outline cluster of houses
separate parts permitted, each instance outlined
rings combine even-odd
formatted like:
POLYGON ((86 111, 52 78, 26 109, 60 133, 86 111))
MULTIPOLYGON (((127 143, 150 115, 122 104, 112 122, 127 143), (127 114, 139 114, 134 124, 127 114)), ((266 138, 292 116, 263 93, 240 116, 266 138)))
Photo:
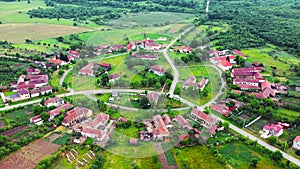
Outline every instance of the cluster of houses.
POLYGON ((215 111, 227 117, 228 117, 231 112, 236 109, 240 107, 246 106, 246 104, 242 102, 236 100, 234 99, 228 98, 225 100, 221 100, 217 103, 211 105, 210 108, 215 111), (226 104, 231 102, 231 103, 235 103, 231 106, 233 107, 228 107, 226 104))
POLYGON ((139 40, 135 42, 131 41, 127 44, 126 48, 128 49, 126 50, 134 50, 141 49, 154 50, 158 50, 162 48, 163 46, 154 42, 155 41, 149 38, 148 38, 144 40, 139 40))
POLYGON ((232 69, 232 71, 231 76, 233 80, 233 84, 237 85, 242 90, 250 90, 254 89, 260 92, 252 92, 256 97, 261 99, 270 97, 274 98, 275 97, 277 93, 286 93, 288 88, 284 86, 276 83, 271 83, 263 77, 260 73, 263 69, 262 67, 251 67, 247 68, 236 68, 232 69))
POLYGON ((104 62, 99 64, 94 62, 90 63, 87 65, 81 68, 78 72, 79 75, 97 76, 95 72, 97 72, 97 70, 101 67, 105 69, 106 69, 106 71, 110 70, 111 68, 111 64, 109 63, 104 63, 104 62))
POLYGON ((124 50, 125 50, 125 48, 122 44, 110 45, 105 44, 101 44, 99 45, 98 46, 97 51, 94 53, 97 55, 106 54, 110 54, 116 52, 120 52, 124 50))
POLYGON ((246 59, 245 53, 244 55, 240 50, 235 49, 231 52, 234 54, 230 54, 230 51, 228 50, 219 51, 217 50, 213 50, 209 51, 210 59, 210 61, 214 64, 215 64, 221 69, 224 71, 230 70, 232 68, 233 64, 236 64, 235 57, 234 55, 238 55, 245 59, 246 59))
POLYGON ((186 89, 190 87, 194 88, 193 89, 193 90, 198 89, 201 91, 203 91, 205 87, 209 81, 209 80, 205 78, 201 78, 201 79, 198 83, 197 80, 196 76, 190 76, 183 84, 183 88, 186 89))
POLYGON ((169 51, 173 52, 186 53, 187 54, 192 52, 193 48, 189 46, 184 46, 186 45, 182 46, 175 46, 171 47, 169 51))
POLYGON ((64 60, 61 60, 60 53, 59 53, 55 56, 49 60, 50 63, 58 65, 65 65, 69 63, 73 60, 79 59, 80 55, 78 50, 69 50, 67 53, 67 55, 68 61, 64 60))
POLYGON ((286 123, 279 122, 276 124, 270 124, 272 125, 265 124, 263 127, 263 132, 260 136, 260 137, 265 138, 269 138, 271 136, 280 137, 283 133, 283 129, 287 129, 291 126, 290 125, 286 123))
POLYGON ((10 101, 14 102, 40 96, 40 95, 44 95, 52 92, 52 87, 48 85, 48 75, 43 74, 42 75, 40 70, 38 69, 32 68, 28 68, 27 71, 27 76, 25 75, 21 75, 16 82, 12 82, 10 85, 11 90, 16 93, 11 95, 6 98, 6 101, 10 101))

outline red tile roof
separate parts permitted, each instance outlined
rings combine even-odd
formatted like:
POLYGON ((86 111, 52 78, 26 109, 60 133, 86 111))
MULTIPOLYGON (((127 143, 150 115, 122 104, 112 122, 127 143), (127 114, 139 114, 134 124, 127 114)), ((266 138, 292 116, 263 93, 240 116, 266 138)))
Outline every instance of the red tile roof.
POLYGON ((179 140, 181 141, 188 138, 190 136, 187 134, 183 134, 179 136, 179 140))
POLYGON ((235 68, 231 71, 234 72, 258 72, 262 71, 263 68, 261 67, 252 67, 248 68, 235 68))
POLYGON ((86 115, 90 110, 86 108, 81 108, 77 107, 72 110, 66 113, 65 117, 63 121, 65 122, 63 123, 68 123, 79 117, 79 116, 86 115))
POLYGON ((150 103, 151 102, 157 102, 158 101, 158 97, 159 97, 158 93, 154 92, 149 92, 147 93, 147 97, 150 103))
POLYGON ((51 103, 55 103, 61 100, 63 100, 59 97, 53 97, 55 98, 50 98, 44 102, 44 105, 47 105, 51 103))
POLYGON ((212 109, 227 117, 228 117, 228 114, 230 111, 228 107, 224 105, 218 104, 213 104, 209 107, 212 109))
POLYGON ((152 69, 158 72, 163 73, 167 71, 163 68, 157 65, 154 65, 150 67, 152 69))
POLYGON ((219 62, 222 66, 227 67, 231 67, 233 65, 231 63, 226 60, 222 60, 219 62))
POLYGON ((293 142, 300 142, 300 136, 298 136, 294 138, 293 142))
POLYGON ((52 91, 52 87, 50 86, 44 86, 46 87, 37 88, 30 91, 31 94, 34 94, 48 91, 52 91))
POLYGON ((102 136, 102 134, 100 130, 92 128, 84 128, 82 131, 82 133, 93 134, 93 135, 97 135, 98 138, 101 138, 102 136))
POLYGON ((101 65, 99 66, 104 67, 110 67, 112 65, 110 63, 106 63, 104 62, 99 64, 101 65))
POLYGON ((66 104, 65 104, 59 107, 48 112, 50 116, 57 116, 61 114, 61 110, 66 110, 72 108, 73 106, 74 105, 68 103, 66 104))
POLYGON ((240 51, 236 49, 234 49, 233 52, 234 54, 239 55, 243 57, 245 57, 245 54, 240 51))
POLYGON ((201 111, 197 109, 193 109, 191 113, 197 116, 202 119, 202 120, 211 124, 215 122, 215 119, 201 111))
POLYGON ((105 124, 109 119, 109 115, 107 114, 101 113, 95 117, 89 124, 90 127, 95 128, 96 128, 99 123, 105 124))
POLYGON ((187 121, 182 117, 184 116, 178 115, 176 118, 178 124, 182 127, 186 125, 187 123, 187 121))

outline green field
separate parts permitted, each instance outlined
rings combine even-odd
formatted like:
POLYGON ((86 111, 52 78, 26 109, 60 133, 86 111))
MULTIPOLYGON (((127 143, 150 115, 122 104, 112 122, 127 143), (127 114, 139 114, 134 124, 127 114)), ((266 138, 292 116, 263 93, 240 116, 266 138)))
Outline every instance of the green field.
POLYGON ((60 78, 63 77, 59 75, 58 72, 59 71, 55 71, 52 75, 50 81, 51 86, 54 87, 58 87, 59 90, 58 90, 57 94, 61 94, 69 92, 67 90, 61 87, 60 82, 60 78))
POLYGON ((2 97, 0 97, 0 108, 5 106, 4 102, 3 101, 2 97))
POLYGON ((103 168, 103 169, 120 168, 128 169, 130 168, 134 168, 134 166, 138 166, 138 168, 148 168, 159 169, 161 168, 161 164, 155 160, 154 161, 153 157, 143 158, 130 158, 125 156, 121 156, 115 155, 115 154, 108 151, 105 151, 104 155, 105 161, 103 168))
POLYGON ((206 103, 212 99, 218 92, 220 88, 220 81, 218 72, 213 67, 207 66, 203 66, 199 65, 201 66, 194 66, 184 67, 178 68, 179 76, 179 82, 180 80, 179 86, 182 87, 182 85, 186 80, 189 76, 197 76, 209 78, 209 82, 205 88, 206 89, 203 89, 208 91, 208 96, 200 99, 200 97, 199 96, 195 97, 191 97, 186 93, 187 89, 181 89, 181 92, 184 98, 188 99, 188 100, 200 105, 202 105, 206 103))
POLYGON ((105 102, 108 102, 110 97, 111 97, 111 93, 106 93, 99 95, 97 94, 93 95, 94 97, 101 100, 105 102))
POLYGON ((62 145, 62 146, 66 144, 67 142, 71 137, 71 135, 66 133, 64 134, 53 141, 52 143, 62 145))
POLYGON ((186 147, 182 149, 180 148, 176 148, 172 149, 172 151, 176 160, 176 162, 178 166, 178 168, 184 168, 188 167, 192 169, 222 169, 227 168, 227 167, 219 163, 217 160, 205 146, 195 146, 191 147, 186 147))
POLYGON ((28 108, 16 110, 6 114, 6 116, 11 124, 12 121, 19 123, 25 123, 29 122, 29 115, 27 113, 31 112, 31 107, 28 107, 28 108))
POLYGON ((132 138, 138 138, 139 134, 139 129, 134 126, 132 126, 130 127, 125 129, 121 128, 117 128, 113 131, 115 132, 119 132, 118 133, 126 136, 132 138))
POLYGON ((264 169, 262 168, 274 169, 281 168, 270 159, 254 151, 241 142, 237 142, 235 143, 231 143, 224 145, 218 147, 219 153, 223 155, 223 157, 229 161, 230 161, 231 166, 237 169, 248 169, 250 165, 250 161, 254 158, 260 159, 259 160, 257 165, 257 169, 258 168, 264 169))
POLYGON ((158 12, 150 12, 148 13, 141 13, 134 15, 124 16, 116 20, 114 20, 108 23, 108 25, 122 27, 145 26, 157 26, 166 25, 172 23, 187 23, 186 19, 188 19, 194 17, 194 15, 181 13, 158 12))
POLYGON ((292 121, 296 119, 300 116, 300 112, 295 111, 282 108, 278 108, 277 110, 273 112, 273 116, 279 118, 286 118, 290 120, 288 121, 292 121))

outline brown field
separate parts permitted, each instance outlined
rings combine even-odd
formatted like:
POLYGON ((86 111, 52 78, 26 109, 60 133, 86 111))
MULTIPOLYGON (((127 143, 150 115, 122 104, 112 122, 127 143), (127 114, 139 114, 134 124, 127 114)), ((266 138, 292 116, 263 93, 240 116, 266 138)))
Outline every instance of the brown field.
POLYGON ((25 39, 38 40, 40 40, 59 36, 78 33, 84 32, 91 31, 91 29, 79 27, 69 26, 63 25, 45 24, 41 24, 37 23, 35 24, 4 24, 0 25, 0 40, 6 40, 15 43, 20 43, 25 42, 25 39))
POLYGON ((2 133, 1 134, 1 135, 5 135, 10 137, 17 133, 29 128, 31 127, 27 126, 18 126, 20 127, 16 127, 12 129, 6 131, 2 133))
POLYGON ((173 33, 177 33, 180 29, 186 25, 187 24, 177 24, 173 26, 168 32, 173 33))
POLYGON ((60 148, 60 145, 59 145, 44 141, 38 141, 23 148, 9 157, 0 162, 0 167, 1 169, 5 169, 9 168, 12 169, 34 169, 39 162, 41 160, 49 156, 60 148))

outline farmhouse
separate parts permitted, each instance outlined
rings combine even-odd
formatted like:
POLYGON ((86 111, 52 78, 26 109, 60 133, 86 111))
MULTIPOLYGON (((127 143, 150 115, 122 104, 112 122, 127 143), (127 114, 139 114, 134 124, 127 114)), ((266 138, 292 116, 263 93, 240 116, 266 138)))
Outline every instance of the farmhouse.
POLYGON ((57 107, 64 104, 64 100, 59 97, 53 97, 55 98, 50 98, 44 102, 44 105, 48 107, 54 106, 57 107))
POLYGON ((30 93, 31 97, 37 97, 41 95, 45 95, 47 93, 51 93, 52 91, 52 87, 50 86, 43 86, 45 87, 38 88, 31 90, 30 89, 30 93))
POLYGON ((109 119, 109 115, 107 114, 101 113, 95 117, 88 125, 88 127, 97 129, 97 128, 105 126, 109 119))
POLYGON ((111 69, 111 65, 112 64, 103 62, 99 64, 101 68, 102 67, 106 69, 109 70, 111 69))
POLYGON ((81 108, 77 107, 72 110, 66 113, 64 120, 62 121, 62 125, 69 127, 70 126, 80 120, 84 118, 90 117, 92 114, 92 110, 85 108, 81 108))
POLYGON ((111 74, 109 75, 110 79, 109 81, 111 82, 115 82, 115 81, 120 79, 120 75, 118 74, 111 74))
POLYGON ((101 131, 97 129, 91 128, 84 128, 81 132, 82 136, 85 137, 93 138, 99 141, 102 141, 103 140, 105 135, 102 135, 101 131))
POLYGON ((94 67, 98 65, 98 64, 94 62, 92 63, 91 63, 85 66, 78 71, 79 76, 80 75, 83 75, 94 76, 94 70, 93 72, 94 67))
POLYGON ((25 89, 21 89, 17 91, 18 94, 21 98, 21 100, 28 99, 30 98, 30 94, 29 90, 25 89))
POLYGON ((192 52, 192 48, 189 46, 183 46, 179 47, 178 51, 181 53, 188 53, 192 52))
POLYGON ((73 105, 68 103, 66 104, 65 104, 59 107, 48 112, 48 113, 50 116, 49 121, 60 115, 62 110, 67 110, 73 107, 73 105))
POLYGON ((211 109, 227 117, 228 117, 230 111, 228 107, 222 104, 212 104, 210 107, 211 109))
POLYGON ((147 94, 147 98, 149 102, 155 104, 156 105, 158 101, 159 97, 159 94, 155 92, 148 92, 147 94))
POLYGON ((259 80, 252 79, 240 78, 237 78, 233 79, 233 84, 235 84, 242 88, 243 89, 259 89, 259 82, 260 84, 259 80))
POLYGON ((31 124, 35 124, 39 125, 43 124, 43 120, 42 120, 40 115, 38 115, 30 118, 30 122, 31 124))
POLYGON ((47 84, 49 79, 47 75, 29 75, 25 78, 29 79, 29 82, 25 84, 31 85, 34 85, 36 87, 41 87, 47 84))
POLYGON ((163 68, 157 65, 154 65, 150 67, 149 71, 151 71, 155 74, 159 76, 163 76, 165 73, 167 71, 163 68))
POLYGON ((174 119, 181 128, 184 128, 188 126, 188 124, 186 120, 182 115, 179 115, 174 118, 174 119))
POLYGON ((169 137, 169 132, 161 116, 160 115, 156 115, 154 116, 153 117, 153 121, 154 129, 152 131, 153 136, 154 140, 163 140, 168 137, 169 137))
POLYGON ((162 115, 162 117, 167 128, 172 128, 173 127, 172 122, 170 118, 167 114, 163 114, 165 115, 162 115))
POLYGON ((265 133, 260 136, 263 138, 267 138, 271 136, 279 137, 280 136, 283 134, 283 126, 282 126, 278 124, 274 124, 268 125, 267 124, 263 126, 263 130, 265 133))
POLYGON ((293 143, 293 148, 300 150, 300 136, 298 136, 294 138, 293 143))
POLYGON ((203 121, 202 125, 203 123, 203 127, 204 126, 208 128, 212 127, 216 122, 216 119, 215 119, 201 111, 197 109, 193 109, 191 112, 191 116, 199 120, 203 121))
POLYGON ((79 58, 80 56, 79 52, 76 50, 69 50, 68 53, 68 58, 69 60, 73 60, 73 58, 79 58))
POLYGON ((234 72, 260 72, 264 69, 261 67, 251 67, 249 68, 235 68, 231 71, 234 72))
POLYGON ((184 82, 183 87, 185 89, 187 89, 189 87, 193 87, 193 89, 200 89, 202 92, 208 82, 210 80, 203 78, 197 83, 196 81, 196 77, 195 76, 191 76, 187 79, 188 80, 184 82))

